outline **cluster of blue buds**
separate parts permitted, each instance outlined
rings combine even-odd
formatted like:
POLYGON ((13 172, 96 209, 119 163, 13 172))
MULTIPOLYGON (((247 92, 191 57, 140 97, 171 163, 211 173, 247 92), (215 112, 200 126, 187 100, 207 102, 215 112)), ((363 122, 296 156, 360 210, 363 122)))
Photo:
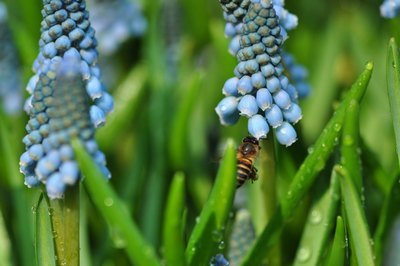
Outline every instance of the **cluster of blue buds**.
POLYGON ((10 30, 7 23, 7 10, 5 4, 0 1, 0 48, 1 46, 0 55, 0 97, 2 100, 1 104, 5 112, 11 115, 20 113, 23 101, 22 92, 22 80, 17 52, 16 48, 13 42, 10 30))
POLYGON ((211 261, 209 265, 212 266, 228 266, 230 265, 229 261, 225 258, 223 254, 218 254, 214 256, 211 261))
POLYGON ((232 227, 232 232, 229 243, 229 259, 233 265, 240 265, 240 262, 247 253, 254 241, 256 237, 254 229, 252 222, 251 216, 248 210, 242 208, 237 211, 234 223, 232 227))
POLYGON ((114 53, 122 43, 131 37, 137 37, 143 35, 147 28, 147 22, 142 13, 140 6, 135 2, 127 0, 111 0, 107 1, 101 0, 91 0, 87 2, 91 10, 91 22, 93 27, 96 31, 96 35, 99 42, 98 48, 102 54, 107 55, 114 53))
MULTIPOLYGON (((236 123, 240 115, 248 117, 248 132, 257 139, 266 138, 271 126, 276 129, 276 136, 279 143, 288 146, 295 142, 297 138, 296 132, 292 125, 298 122, 302 117, 301 107, 297 104, 299 94, 284 73, 281 54, 281 45, 286 37, 282 36, 277 13, 270 0, 220 0, 224 12, 224 16, 228 23, 224 32, 233 39, 230 45, 230 52, 235 54, 239 62, 234 71, 235 77, 228 79, 223 86, 223 93, 226 97, 217 105, 216 110, 222 125, 231 125, 236 123)), ((286 16, 285 24, 290 26, 297 24, 297 20, 291 16, 280 6, 280 12, 286 16)))
POLYGON ((390 19, 396 17, 400 12, 400 0, 384 0, 384 1, 380 7, 380 12, 382 17, 388 18, 390 19))
POLYGON ((95 128, 105 123, 105 114, 113 110, 113 100, 111 95, 107 93, 100 80, 100 71, 96 64, 98 56, 94 31, 90 26, 84 0, 43 0, 44 6, 42 10, 43 20, 41 26, 40 53, 34 64, 33 70, 37 73, 30 79, 27 89, 31 96, 25 104, 25 109, 31 117, 26 127, 28 133, 23 140, 27 151, 20 157, 20 170, 25 176, 25 184, 29 187, 37 186, 41 183, 45 184, 48 195, 53 199, 62 197, 67 185, 73 185, 79 180, 80 175, 70 142, 72 138, 80 139, 106 177, 112 177, 106 166, 105 156, 98 148, 94 138, 95 128))

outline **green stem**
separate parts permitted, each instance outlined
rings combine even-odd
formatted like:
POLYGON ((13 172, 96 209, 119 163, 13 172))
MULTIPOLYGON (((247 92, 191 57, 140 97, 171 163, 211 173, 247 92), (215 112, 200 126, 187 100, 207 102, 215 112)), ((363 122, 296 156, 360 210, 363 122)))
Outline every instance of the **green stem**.
POLYGON ((79 184, 69 188, 66 192, 64 198, 59 200, 50 200, 49 202, 55 248, 57 259, 57 265, 68 265, 72 266, 79 265, 79 206, 79 184))

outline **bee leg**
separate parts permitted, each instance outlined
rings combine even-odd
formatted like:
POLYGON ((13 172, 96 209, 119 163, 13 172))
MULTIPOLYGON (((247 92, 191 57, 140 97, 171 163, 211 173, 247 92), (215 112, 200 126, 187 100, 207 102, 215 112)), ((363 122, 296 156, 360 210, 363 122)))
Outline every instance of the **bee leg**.
POLYGON ((256 180, 258 179, 257 173, 258 171, 256 167, 252 166, 251 172, 249 176, 250 180, 251 178, 252 183, 256 180))

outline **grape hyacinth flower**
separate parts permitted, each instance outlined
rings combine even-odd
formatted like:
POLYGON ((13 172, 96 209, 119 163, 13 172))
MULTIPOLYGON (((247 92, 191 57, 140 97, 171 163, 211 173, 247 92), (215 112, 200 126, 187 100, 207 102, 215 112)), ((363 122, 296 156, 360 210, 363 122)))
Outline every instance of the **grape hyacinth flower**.
POLYGON ((306 68, 302 65, 296 63, 294 57, 290 54, 288 52, 284 51, 282 54, 282 60, 285 70, 287 70, 289 77, 290 80, 293 84, 295 90, 298 95, 299 99, 300 99, 304 98, 308 96, 310 92, 310 86, 308 82, 307 81, 308 76, 308 72, 306 68))
POLYGON ((297 123, 302 117, 301 109, 297 104, 298 94, 287 77, 283 74, 284 70, 281 57, 281 47, 283 40, 279 19, 270 0, 219 0, 224 10, 224 17, 228 22, 225 30, 234 38, 238 38, 239 46, 230 47, 230 51, 235 53, 239 62, 234 71, 235 77, 229 79, 224 83, 223 93, 226 97, 217 105, 216 111, 223 125, 230 125, 235 123, 239 115, 248 117, 248 130, 251 135, 258 139, 267 137, 270 127, 275 128, 278 142, 284 145, 288 146, 296 141, 297 135, 291 124, 297 123), (234 32, 228 30, 235 28, 234 32))
POLYGON ((17 114, 21 112, 23 100, 22 93, 22 81, 20 67, 16 48, 12 40, 11 33, 7 24, 7 10, 4 3, 0 1, 0 48, 1 46, 0 55, 0 97, 2 100, 2 106, 5 112, 10 115, 17 114))
POLYGON ((400 0, 384 0, 384 1, 380 7, 380 12, 382 17, 386 18, 391 19, 399 15, 400 11, 400 0))
POLYGON ((229 266, 230 264, 228 260, 222 255, 224 254, 218 254, 214 256, 211 261, 209 265, 212 266, 229 266))
POLYGON ((232 234, 230 238, 229 245, 229 259, 232 265, 233 266, 239 265, 240 262, 247 253, 254 241, 256 237, 251 218, 249 211, 243 208, 237 211, 234 223, 232 227, 232 234))
MULTIPOLYGON (((293 92, 298 94, 298 98, 304 98, 308 95, 310 90, 310 86, 307 81, 308 73, 307 69, 303 66, 296 63, 292 55, 282 49, 281 56, 282 54, 282 62, 285 70, 287 71, 289 80, 294 84, 290 88, 293 92)), ((284 7, 284 0, 273 0, 274 8, 279 19, 279 23, 281 27, 281 35, 284 41, 288 38, 287 32, 297 27, 298 23, 298 19, 297 16, 287 11, 284 7)))
POLYGON ((105 55, 109 55, 115 52, 121 44, 131 37, 135 37, 142 36, 146 30, 147 26, 147 22, 143 15, 139 5, 135 2, 126 0, 112 0, 108 1, 100 0, 91 0, 87 2, 91 10, 91 22, 93 27, 96 31, 96 35, 99 42, 98 50, 105 55))
POLYGON ((52 199, 61 198, 67 186, 73 185, 81 178, 71 145, 71 138, 78 138, 84 143, 85 147, 106 177, 110 178, 111 174, 107 168, 104 154, 98 149, 94 136, 95 128, 104 124, 105 120, 105 114, 111 111, 113 107, 113 99, 105 90, 100 80, 100 73, 96 64, 97 60, 96 41, 94 37, 94 31, 90 26, 84 0, 43 0, 44 6, 42 10, 43 19, 41 27, 40 51, 33 68, 36 74, 31 78, 27 88, 31 95, 24 107, 31 117, 26 127, 28 133, 23 139, 27 151, 20 156, 20 170, 25 176, 25 184, 29 187, 37 186, 41 183, 45 184, 48 196, 52 199))

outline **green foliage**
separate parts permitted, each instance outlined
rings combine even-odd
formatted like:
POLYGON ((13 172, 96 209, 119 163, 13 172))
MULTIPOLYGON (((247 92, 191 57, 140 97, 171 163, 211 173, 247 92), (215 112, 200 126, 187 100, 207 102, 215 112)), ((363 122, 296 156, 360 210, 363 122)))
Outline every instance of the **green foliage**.
POLYGON ((185 265, 185 252, 183 231, 184 229, 183 218, 184 214, 185 200, 184 192, 185 188, 185 181, 184 177, 182 173, 177 173, 173 178, 167 202, 163 232, 164 236, 163 241, 164 254, 167 265, 172 265, 181 266, 185 265))
POLYGON ((214 185, 209 198, 199 216, 188 243, 186 250, 186 257, 189 265, 205 265, 210 260, 211 256, 217 252, 223 238, 224 229, 226 220, 231 209, 236 183, 235 175, 236 173, 236 153, 233 141, 228 141, 225 155, 223 159, 214 185))
POLYGON ((339 215, 336 220, 336 228, 334 237, 331 250, 326 265, 329 266, 340 266, 345 265, 344 261, 345 257, 345 249, 346 245, 345 238, 345 234, 343 220, 339 215))
POLYGON ((276 242, 281 232, 284 225, 291 216, 313 183, 318 173, 324 169, 327 160, 332 151, 335 144, 340 134, 346 113, 352 100, 360 101, 366 90, 373 68, 373 64, 368 62, 363 73, 359 77, 350 90, 348 94, 322 132, 311 151, 302 164, 297 172, 290 185, 285 197, 281 202, 270 222, 265 228, 257 240, 252 249, 244 259, 242 265, 257 265, 262 262, 265 254, 264 252, 272 247, 276 242))
POLYGON ((55 249, 54 244, 51 221, 49 213, 49 208, 44 196, 41 194, 36 207, 35 232, 35 237, 36 259, 37 265, 48 265, 55 266, 56 262, 55 249))
POLYGON ((130 219, 127 211, 124 207, 121 201, 109 185, 106 185, 105 178, 97 167, 95 163, 76 139, 73 144, 77 159, 83 174, 86 178, 84 183, 96 206, 105 218, 116 235, 114 241, 120 242, 118 245, 124 246, 132 262, 141 265, 147 265, 151 266, 155 265, 159 265, 158 259, 155 255, 154 251, 145 241, 140 234, 134 222, 130 219))
POLYGON ((362 206, 361 200, 359 196, 348 171, 348 170, 341 166, 336 166, 335 169, 341 177, 340 181, 346 217, 346 221, 349 231, 350 240, 354 249, 354 255, 356 258, 357 265, 375 265, 371 244, 371 239, 362 206))

